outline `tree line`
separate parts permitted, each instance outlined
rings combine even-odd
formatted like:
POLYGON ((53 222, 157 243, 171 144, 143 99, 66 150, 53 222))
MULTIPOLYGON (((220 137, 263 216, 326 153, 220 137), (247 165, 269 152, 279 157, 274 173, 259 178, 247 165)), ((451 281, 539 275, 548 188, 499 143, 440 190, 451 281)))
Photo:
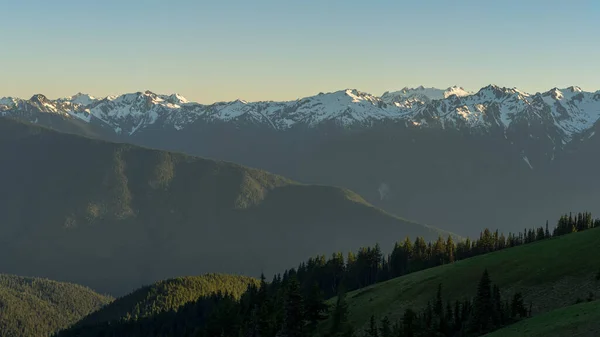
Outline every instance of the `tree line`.
MULTIPOLYGON (((328 337, 341 336, 356 337, 355 331, 348 319, 348 308, 344 298, 346 292, 410 273, 507 248, 522 245, 600 226, 600 219, 593 220, 590 213, 562 215, 552 232, 547 225, 529 229, 519 233, 506 235, 487 229, 481 232, 479 238, 474 240, 468 239, 455 243, 451 236, 427 243, 421 236, 414 241, 408 238, 394 246, 390 254, 383 255, 379 245, 361 248, 355 253, 335 253, 328 259, 323 256, 314 257, 294 268, 275 275, 270 283, 262 274, 259 286, 251 285, 238 301, 231 294, 221 293, 187 304, 176 312, 170 312, 136 321, 111 322, 69 330, 58 335, 63 337, 74 336, 192 336, 301 337, 314 336, 319 323, 331 315, 331 326, 327 329, 328 337), (324 299, 337 296, 337 301, 331 312, 324 299)), ((478 331, 490 331, 527 315, 521 294, 515 294, 510 303, 499 298, 499 289, 493 286, 487 291, 484 278, 490 279, 485 272, 476 298, 440 307, 441 287, 436 298, 423 312, 406 311, 402 321, 392 326, 385 318, 377 325, 374 317, 370 336, 431 336, 433 327, 443 336, 468 335, 474 332, 476 323, 478 331)))
MULTIPOLYGON (((531 305, 527 308, 519 291, 510 298, 501 298, 499 286, 492 284, 488 271, 485 270, 478 284, 475 298, 452 302, 443 300, 442 283, 438 285, 437 295, 429 302, 425 308, 419 311, 409 308, 404 311, 402 318, 393 324, 386 315, 378 323, 375 316, 371 316, 369 326, 364 332, 364 337, 426 337, 479 336, 493 331, 527 317, 531 316, 531 305)), ((332 337, 353 337, 357 335, 349 323, 345 297, 342 293, 338 298, 335 308, 329 332, 327 336, 332 337)))
POLYGON ((285 271, 282 275, 274 275, 274 282, 291 273, 296 275, 303 288, 306 289, 317 283, 327 298, 337 296, 339 286, 349 291, 359 289, 367 286, 411 273, 499 250, 543 240, 600 226, 600 219, 593 219, 591 213, 568 214, 561 216, 557 224, 551 231, 548 222, 543 226, 535 228, 525 228, 523 232, 503 234, 497 230, 493 231, 486 228, 480 233, 479 238, 473 240, 469 238, 456 243, 451 236, 444 238, 440 236, 436 241, 427 243, 423 237, 417 237, 413 242, 408 236, 401 242, 397 242, 389 254, 383 254, 379 244, 369 247, 360 248, 357 252, 350 252, 345 256, 340 252, 335 253, 328 259, 323 255, 317 256, 302 263, 296 268, 285 271))

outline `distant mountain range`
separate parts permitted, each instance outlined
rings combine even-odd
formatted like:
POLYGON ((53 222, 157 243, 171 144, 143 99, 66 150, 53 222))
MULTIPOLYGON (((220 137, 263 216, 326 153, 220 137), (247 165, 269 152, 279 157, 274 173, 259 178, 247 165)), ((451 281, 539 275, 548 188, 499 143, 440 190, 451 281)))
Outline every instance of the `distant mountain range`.
POLYGON ((83 284, 99 291, 120 295, 140 286, 165 278, 214 272, 224 272, 258 276, 262 272, 268 275, 290 268, 310 257, 340 251, 346 252, 379 242, 384 249, 391 249, 395 241, 422 235, 428 241, 449 233, 395 217, 369 204, 351 190, 325 186, 301 184, 280 176, 234 164, 81 137, 0 117, 0 243, 0 270, 6 273, 43 277, 83 284))
POLYGON ((36 122, 37 112, 71 117, 89 123, 96 123, 112 129, 115 134, 131 136, 153 126, 182 130, 200 121, 250 122, 278 130, 285 130, 302 126, 314 127, 330 121, 344 127, 362 126, 366 127, 383 120, 403 121, 414 127, 469 128, 487 132, 498 130, 508 131, 524 121, 541 123, 554 133, 549 136, 557 138, 559 147, 571 141, 574 136, 590 129, 600 117, 600 92, 584 92, 579 87, 573 86, 563 89, 554 88, 544 93, 529 94, 514 88, 502 88, 491 84, 475 92, 469 92, 458 86, 451 87, 445 90, 433 88, 406 88, 393 92, 387 92, 378 97, 352 88, 286 102, 248 102, 241 100, 230 102, 220 102, 208 105, 191 102, 178 94, 162 95, 148 91, 98 98, 81 93, 65 98, 51 100, 39 93, 26 100, 8 97, 0 98, 0 110, 3 116, 29 117, 29 122, 36 122))
POLYGON ((481 219, 487 217, 485 224, 507 230, 518 230, 543 216, 558 216, 561 209, 584 207, 600 212, 600 200, 590 192, 598 179, 589 169, 600 163, 597 151, 600 111, 600 92, 585 92, 575 86, 531 94, 516 89, 489 85, 475 92, 469 92, 457 86, 446 89, 417 87, 385 93, 380 97, 352 89, 320 94, 288 102, 247 102, 240 100, 206 105, 190 102, 178 94, 160 95, 149 91, 99 98, 80 93, 68 98, 51 100, 42 95, 35 95, 29 99, 4 98, 0 100, 0 114, 54 128, 59 131, 230 161, 267 170, 303 182, 342 186, 357 191, 370 202, 392 213, 435 225, 443 225, 455 232, 472 235, 482 227, 481 219))

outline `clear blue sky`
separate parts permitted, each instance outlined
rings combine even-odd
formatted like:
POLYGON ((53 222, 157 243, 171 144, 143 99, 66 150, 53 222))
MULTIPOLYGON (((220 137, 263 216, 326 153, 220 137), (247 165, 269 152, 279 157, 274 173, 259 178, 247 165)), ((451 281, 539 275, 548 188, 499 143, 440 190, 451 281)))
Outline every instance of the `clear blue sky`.
POLYGON ((600 1, 594 0, 493 0, 413 1, 251 0, 143 0, 0 0, 0 96, 30 97, 33 93, 42 93, 52 98, 72 95, 79 91, 98 96, 148 90, 163 93, 177 92, 190 99, 205 103, 239 98, 247 100, 287 100, 352 87, 378 95, 385 91, 420 85, 442 87, 460 85, 471 91, 491 83, 533 92, 572 85, 591 91, 600 90, 600 1))

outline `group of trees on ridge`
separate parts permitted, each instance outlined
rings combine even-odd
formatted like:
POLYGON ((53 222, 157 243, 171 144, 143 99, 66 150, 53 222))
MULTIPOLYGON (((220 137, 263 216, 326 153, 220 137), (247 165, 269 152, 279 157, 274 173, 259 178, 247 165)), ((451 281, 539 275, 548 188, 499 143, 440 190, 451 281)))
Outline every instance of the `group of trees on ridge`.
MULTIPOLYGON (((492 285, 490 277, 487 270, 485 270, 477 286, 477 292, 475 298, 460 301, 456 300, 453 304, 449 301, 444 302, 442 294, 442 284, 438 285, 437 294, 420 313, 410 308, 405 309, 402 319, 393 324, 386 315, 378 324, 375 315, 371 316, 369 326, 364 333, 364 337, 395 337, 464 336, 479 336, 515 322, 531 315, 531 309, 526 309, 521 292, 514 293, 511 299, 501 299, 500 288, 496 285, 492 285)), ((350 337, 355 336, 353 329, 347 322, 347 305, 343 294, 341 294, 334 309, 334 316, 328 336, 350 337)))
POLYGON ((274 281, 291 274, 296 276, 306 291, 316 282, 324 293, 325 297, 330 298, 336 296, 340 286, 349 291, 359 289, 377 283, 418 271, 503 249, 517 246, 596 227, 600 227, 600 219, 593 220, 591 212, 574 214, 568 214, 561 216, 556 226, 550 231, 548 222, 542 227, 526 229, 522 232, 505 235, 497 230, 493 232, 486 228, 480 234, 479 238, 473 240, 469 238, 455 243, 451 235, 445 239, 441 236, 434 242, 427 243, 421 236, 412 241, 408 236, 404 241, 395 244, 390 254, 383 254, 379 245, 361 248, 355 253, 350 251, 345 258, 342 252, 335 253, 328 259, 323 255, 312 258, 302 263, 295 269, 284 271, 283 276, 275 275, 274 281))
MULTIPOLYGON (((327 336, 356 336, 347 316, 346 292, 410 273, 498 250, 530 243, 600 226, 600 219, 593 220, 590 213, 562 215, 554 229, 550 232, 547 221, 545 227, 526 229, 521 233, 505 235, 485 229, 476 240, 468 239, 455 243, 450 236, 446 239, 439 237, 437 241, 426 243, 423 238, 417 238, 414 242, 408 238, 396 244, 390 254, 384 255, 379 246, 360 248, 357 253, 348 253, 346 259, 342 253, 334 253, 330 259, 320 256, 308 260, 282 274, 276 274, 269 283, 263 275, 259 286, 251 285, 238 301, 231 294, 221 293, 187 304, 176 312, 169 312, 136 321, 107 322, 93 326, 84 326, 62 332, 59 336, 204 336, 301 337, 314 336, 319 322, 327 318, 330 311, 324 300, 338 295, 338 300, 331 313, 331 318, 327 336)), ((521 294, 515 294, 511 302, 499 299, 499 288, 490 286, 489 293, 481 284, 487 276, 487 271, 482 278, 476 299, 446 305, 440 310, 441 286, 436 300, 420 313, 412 309, 405 312, 403 321, 395 324, 396 330, 385 317, 380 323, 381 327, 371 328, 368 336, 442 336, 467 335, 476 331, 490 331, 528 315, 521 294), (480 322, 475 330, 473 321, 480 322), (487 320, 483 323, 481 315, 487 320)), ((374 317, 372 327, 377 325, 374 317)))

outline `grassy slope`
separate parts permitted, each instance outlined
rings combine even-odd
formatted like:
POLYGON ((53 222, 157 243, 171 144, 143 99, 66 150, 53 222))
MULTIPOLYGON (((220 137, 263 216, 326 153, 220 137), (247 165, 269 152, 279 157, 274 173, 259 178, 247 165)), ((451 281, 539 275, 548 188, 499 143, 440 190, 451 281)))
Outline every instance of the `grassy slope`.
POLYGON ((100 295, 87 288, 74 284, 62 283, 44 279, 28 278, 9 275, 0 275, 0 336, 6 337, 21 336, 46 336, 55 331, 69 326, 88 314, 113 300, 109 297, 100 295))
POLYGON ((380 242, 384 249, 391 249, 394 242, 408 235, 435 239, 441 231, 394 217, 370 205, 353 192, 335 187, 303 185, 270 173, 233 164, 122 144, 110 143, 57 132, 0 118, 0 187, 0 254, 12 257, 0 261, 0 269, 13 274, 38 276, 86 285, 103 292, 121 295, 145 284, 173 277, 214 272, 252 275, 279 272, 317 254, 330 254, 380 242))
POLYGON ((600 301, 582 303, 563 308, 557 309, 514 324, 485 336, 489 337, 509 337, 518 336, 541 337, 593 336, 600 336, 600 301))
POLYGON ((250 284, 259 285, 259 280, 250 277, 219 274, 207 274, 201 276, 176 278, 162 281, 141 288, 121 298, 117 299, 108 305, 86 317, 78 323, 79 326, 123 319, 138 319, 148 317, 171 310, 177 311, 178 308, 201 297, 209 296, 218 292, 228 292, 237 298, 243 294, 250 284))
POLYGON ((362 328, 373 314, 380 318, 386 315, 393 321, 398 320, 407 307, 415 308, 424 307, 435 295, 438 284, 442 283, 445 298, 452 300, 474 296, 477 283, 484 269, 488 269, 492 281, 500 286, 503 294, 511 294, 522 290, 527 304, 532 301, 534 314, 573 304, 577 298, 586 298, 590 291, 598 291, 600 284, 595 279, 595 275, 600 267, 600 261, 595 258, 600 242, 600 229, 593 229, 585 232, 573 234, 504 250, 411 274, 349 293, 350 320, 362 328))

